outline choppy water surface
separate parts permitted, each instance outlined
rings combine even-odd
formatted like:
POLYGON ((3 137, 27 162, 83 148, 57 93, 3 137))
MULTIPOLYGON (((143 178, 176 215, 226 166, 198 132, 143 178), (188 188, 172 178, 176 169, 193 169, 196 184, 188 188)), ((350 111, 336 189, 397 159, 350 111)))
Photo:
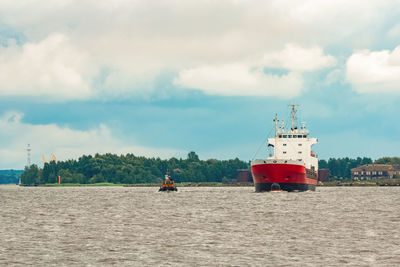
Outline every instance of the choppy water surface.
POLYGON ((266 266, 270 265, 331 266, 353 265, 376 266, 400 266, 400 187, 336 188, 317 188, 317 192, 289 193, 254 193, 253 187, 231 188, 180 188, 178 193, 159 193, 156 188, 100 187, 75 187, 53 188, 0 186, 0 266, 26 265, 43 266, 53 265, 62 266, 105 266, 109 265, 142 266, 266 266))

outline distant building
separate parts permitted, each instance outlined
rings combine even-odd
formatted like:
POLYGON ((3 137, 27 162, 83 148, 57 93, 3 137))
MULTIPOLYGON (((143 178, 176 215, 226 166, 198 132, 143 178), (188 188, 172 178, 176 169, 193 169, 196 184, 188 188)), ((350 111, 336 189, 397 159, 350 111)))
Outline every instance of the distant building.
POLYGON ((237 170, 237 183, 252 183, 253 181, 252 176, 250 170, 246 169, 241 169, 237 170))
POLYGON ((368 165, 364 165, 351 169, 351 178, 354 180, 364 180, 385 179, 400 178, 400 165, 378 164, 366 164, 368 165))
POLYGON ((329 180, 330 174, 329 170, 327 169, 319 169, 318 172, 318 181, 324 182, 329 180))

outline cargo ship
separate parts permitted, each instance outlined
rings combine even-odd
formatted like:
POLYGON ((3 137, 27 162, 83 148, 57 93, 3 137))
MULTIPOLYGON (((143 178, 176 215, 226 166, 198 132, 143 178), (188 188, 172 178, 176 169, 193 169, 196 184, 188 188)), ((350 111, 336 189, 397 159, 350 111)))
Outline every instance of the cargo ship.
POLYGON ((274 119, 275 125, 275 136, 272 138, 268 138, 268 148, 272 147, 272 152, 267 159, 259 159, 251 162, 251 170, 255 186, 255 192, 272 191, 305 191, 310 190, 314 191, 318 178, 318 159, 312 150, 312 146, 318 142, 318 138, 313 138, 309 136, 309 131, 303 122, 299 128, 297 124, 296 111, 297 105, 289 105, 291 108, 291 124, 289 129, 286 129, 284 121, 279 122, 276 114, 274 119))

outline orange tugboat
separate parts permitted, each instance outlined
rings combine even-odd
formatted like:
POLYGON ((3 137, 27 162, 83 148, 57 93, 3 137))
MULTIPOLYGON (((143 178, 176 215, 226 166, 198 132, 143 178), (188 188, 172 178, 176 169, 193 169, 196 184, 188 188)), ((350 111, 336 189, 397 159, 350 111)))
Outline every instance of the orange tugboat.
POLYGON ((178 191, 175 184, 173 179, 170 177, 168 171, 165 176, 165 180, 163 181, 159 190, 160 191, 178 191))

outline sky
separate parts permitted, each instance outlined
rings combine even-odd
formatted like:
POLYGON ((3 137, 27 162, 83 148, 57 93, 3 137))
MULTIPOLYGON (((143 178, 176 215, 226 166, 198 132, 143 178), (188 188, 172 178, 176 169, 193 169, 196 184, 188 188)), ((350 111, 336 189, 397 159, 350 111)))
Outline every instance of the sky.
POLYGON ((320 141, 313 149, 320 159, 366 156, 374 159, 385 156, 400 156, 400 1, 361 0, 347 1, 304 0, 300 1, 184 0, 161 0, 157 1, 129 0, 96 1, 91 0, 0 0, 0 169, 23 169, 27 162, 27 143, 31 146, 31 163, 42 166, 42 154, 48 159, 52 153, 60 160, 77 159, 84 154, 106 153, 127 154, 165 158, 185 158, 188 152, 195 151, 201 159, 228 159, 237 157, 247 161, 268 156, 265 139, 273 133, 275 115, 288 122, 290 104, 299 104, 298 119, 306 123, 311 135, 320 141))

